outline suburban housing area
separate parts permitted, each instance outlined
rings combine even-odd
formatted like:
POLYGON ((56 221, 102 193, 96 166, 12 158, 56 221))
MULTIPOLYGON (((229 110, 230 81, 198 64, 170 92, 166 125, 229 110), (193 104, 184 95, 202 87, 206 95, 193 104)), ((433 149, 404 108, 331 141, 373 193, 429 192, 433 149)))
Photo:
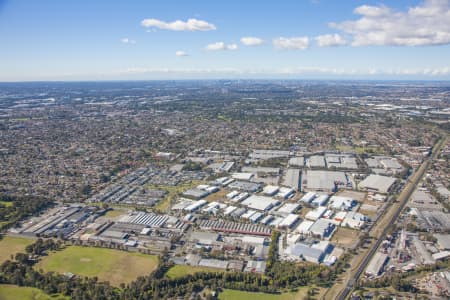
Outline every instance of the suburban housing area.
MULTIPOLYGON (((346 85, 339 86, 336 94, 330 94, 331 87, 323 83, 286 82, 282 83, 200 82, 201 88, 186 89, 182 83, 156 82, 129 88, 117 83, 104 83, 93 89, 73 83, 43 95, 38 88, 22 91, 12 84, 1 91, 0 96, 9 100, 1 103, 0 112, 2 169, 0 173, 3 242, 7 251, 0 272, 0 279, 9 282, 16 278, 10 269, 21 268, 29 276, 59 275, 52 280, 84 286, 86 277, 95 277, 109 297, 134 297, 138 285, 154 298, 219 297, 230 290, 276 293, 290 293, 298 288, 312 298, 333 299, 372 299, 379 295, 409 297, 415 293, 428 297, 448 297, 450 293, 449 153, 448 122, 448 89, 389 85, 389 89, 356 84, 352 87, 359 96, 345 97, 346 85), (102 265, 115 265, 124 270, 111 278, 96 267, 101 256, 102 265), (124 252, 134 264, 133 273, 116 258, 124 252), (24 214, 18 203, 33 203, 24 214), (407 93, 413 88, 422 92, 415 98, 407 93), (28 247, 11 246, 23 241, 28 247), (426 98, 427 106, 417 104, 426 98)), ((65 294, 55 286, 50 292, 65 294)))

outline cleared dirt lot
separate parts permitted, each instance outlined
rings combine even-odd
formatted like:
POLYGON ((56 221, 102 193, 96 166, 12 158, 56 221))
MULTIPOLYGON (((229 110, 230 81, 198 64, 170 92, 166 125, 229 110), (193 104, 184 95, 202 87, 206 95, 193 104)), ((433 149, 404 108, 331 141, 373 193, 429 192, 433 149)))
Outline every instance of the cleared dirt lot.
POLYGON ((366 194, 365 192, 361 192, 349 190, 344 190, 339 192, 338 191, 337 195, 340 196, 348 197, 358 201, 359 202, 363 202, 366 198, 366 194))
POLYGON ((359 239, 360 233, 360 231, 348 228, 342 227, 338 227, 338 228, 333 236, 331 240, 331 242, 346 248, 348 247, 352 247, 359 239))

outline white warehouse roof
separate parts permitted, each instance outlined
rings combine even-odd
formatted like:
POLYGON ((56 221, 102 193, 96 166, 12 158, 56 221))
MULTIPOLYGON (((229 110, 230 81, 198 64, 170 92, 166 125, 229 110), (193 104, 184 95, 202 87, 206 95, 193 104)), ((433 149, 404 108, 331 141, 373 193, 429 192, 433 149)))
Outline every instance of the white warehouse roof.
POLYGON ((305 194, 300 200, 302 202, 307 203, 311 203, 311 201, 317 197, 317 194, 313 192, 309 192, 305 194))
POLYGON ((392 177, 371 174, 358 184, 361 189, 365 189, 377 191, 381 193, 387 193, 392 185, 395 183, 396 179, 392 177))
POLYGON ((284 218, 280 224, 278 224, 278 227, 291 227, 299 220, 299 216, 295 214, 289 214, 288 216, 284 218))
POLYGON ((279 187, 277 186, 272 185, 268 185, 264 187, 263 192, 265 194, 271 196, 275 195, 279 190, 279 187))
POLYGON ((295 203, 286 203, 284 204, 276 211, 280 214, 290 214, 294 212, 298 209, 299 209, 300 205, 301 204, 295 203))
POLYGON ((263 211, 268 210, 280 203, 279 202, 279 201, 274 199, 270 197, 253 195, 243 201, 241 204, 248 207, 249 208, 263 211))
POLYGON ((305 234, 305 235, 310 233, 310 231, 309 230, 314 223, 313 221, 305 220, 304 221, 300 223, 300 224, 295 230, 295 232, 297 232, 301 234, 305 234))
POLYGON ((326 212, 327 208, 328 207, 322 206, 320 206, 316 208, 315 209, 310 211, 306 214, 305 218, 309 220, 315 221, 321 217, 322 217, 325 212, 326 212))
POLYGON ((233 173, 232 176, 233 179, 240 180, 245 180, 250 181, 251 179, 254 175, 253 173, 233 173))

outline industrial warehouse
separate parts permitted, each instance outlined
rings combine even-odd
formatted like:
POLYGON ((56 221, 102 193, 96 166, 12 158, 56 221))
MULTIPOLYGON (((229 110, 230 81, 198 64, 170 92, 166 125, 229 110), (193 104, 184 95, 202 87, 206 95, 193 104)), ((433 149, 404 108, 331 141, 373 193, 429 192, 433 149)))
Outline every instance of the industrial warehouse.
MULTIPOLYGON (((38 236, 55 236, 88 245, 119 245, 120 249, 158 254, 168 249, 174 264, 239 271, 264 272, 266 264, 260 261, 266 259, 272 233, 277 230, 286 242, 279 245, 279 259, 289 261, 305 261, 317 264, 333 265, 346 250, 356 246, 355 242, 344 244, 336 236, 341 236, 350 229, 357 235, 372 224, 369 216, 360 208, 370 208, 377 213, 381 213, 382 205, 364 203, 368 198, 387 193, 396 180, 386 176, 367 174, 358 180, 354 176, 354 171, 358 168, 355 157, 351 154, 323 153, 304 157, 288 151, 252 151, 247 161, 259 161, 273 158, 286 160, 289 167, 283 168, 242 166, 241 170, 229 162, 212 166, 210 170, 220 169, 221 176, 206 181, 203 171, 186 173, 176 165, 169 171, 150 165, 130 173, 92 197, 90 202, 117 205, 137 205, 144 207, 143 211, 127 210, 122 207, 101 209, 96 206, 77 205, 52 209, 45 215, 15 231, 19 233, 38 236), (163 181, 165 186, 173 186, 188 180, 197 180, 197 184, 188 186, 173 196, 165 188, 158 188, 163 181), (166 213, 153 211, 153 207, 170 196, 171 200, 166 213), (122 214, 113 218, 108 217, 108 212, 116 208, 122 214), (228 259, 211 257, 212 252, 223 253, 228 259)), ((204 163, 214 163, 212 160, 191 156, 189 160, 204 163)))

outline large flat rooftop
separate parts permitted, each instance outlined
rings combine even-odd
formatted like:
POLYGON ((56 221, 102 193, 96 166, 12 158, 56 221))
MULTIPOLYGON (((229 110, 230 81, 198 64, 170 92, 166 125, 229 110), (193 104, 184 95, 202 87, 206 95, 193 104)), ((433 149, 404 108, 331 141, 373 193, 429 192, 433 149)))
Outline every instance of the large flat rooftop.
POLYGON ((302 189, 306 191, 312 191, 310 190, 319 191, 332 191, 335 185, 335 182, 342 186, 342 185, 346 186, 350 182, 351 184, 351 179, 347 176, 345 172, 334 171, 312 170, 307 170, 302 175, 302 189))
POLYGON ((377 191, 381 193, 387 193, 396 180, 395 178, 386 176, 370 174, 369 176, 359 183, 359 188, 369 190, 377 191))

